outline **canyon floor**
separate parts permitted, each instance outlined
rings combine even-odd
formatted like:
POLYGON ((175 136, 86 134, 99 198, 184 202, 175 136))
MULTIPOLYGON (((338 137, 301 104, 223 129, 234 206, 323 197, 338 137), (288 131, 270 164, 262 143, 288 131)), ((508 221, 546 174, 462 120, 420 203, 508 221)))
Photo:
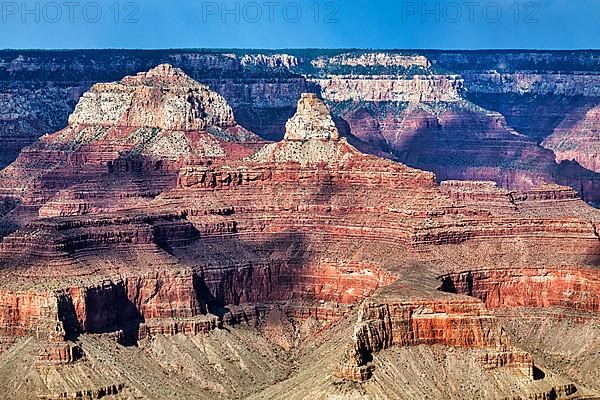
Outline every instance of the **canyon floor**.
MULTIPOLYGON (((600 346, 598 324, 600 313, 600 212, 582 200, 577 190, 554 182, 531 182, 523 188, 506 188, 492 181, 447 180, 397 161, 398 156, 382 157, 361 151, 373 145, 343 130, 319 94, 301 93, 279 141, 268 141, 244 127, 226 98, 167 63, 114 82, 94 84, 79 100, 64 129, 44 135, 21 152, 0 174, 1 213, 0 276, 0 398, 17 399, 591 399, 600 398, 600 346)), ((503 121, 487 119, 495 136, 513 135, 503 121)), ((396 63, 420 63, 429 68, 428 60, 396 59, 396 63)), ((459 99, 455 109, 479 110, 459 99)), ((424 105, 418 98, 411 112, 420 114, 424 105)), ((455 101, 450 81, 445 101, 455 101)), ((458 114, 446 114, 452 128, 458 114)), ((420 88, 427 95, 430 84, 420 88)))

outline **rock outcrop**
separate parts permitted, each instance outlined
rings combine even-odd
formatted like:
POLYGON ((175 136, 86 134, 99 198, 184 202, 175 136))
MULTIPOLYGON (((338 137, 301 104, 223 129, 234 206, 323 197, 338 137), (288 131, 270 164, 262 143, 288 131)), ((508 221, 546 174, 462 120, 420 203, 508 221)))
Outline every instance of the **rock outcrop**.
POLYGON ((600 148, 598 137, 600 130, 600 105, 583 112, 576 112, 569 116, 557 126, 552 134, 543 141, 543 146, 553 151, 556 156, 557 162, 565 160, 572 160, 577 162, 584 167, 592 171, 600 172, 600 161, 598 158, 598 152, 600 148))
POLYGON ((453 293, 464 294, 481 299, 489 309, 501 308, 534 307, 542 308, 561 307, 573 310, 597 313, 600 308, 600 301, 598 289, 598 273, 595 269, 521 268, 517 270, 508 268, 496 270, 480 270, 468 271, 447 275, 442 278, 441 290, 453 293))
POLYGON ((131 206, 138 200, 149 199, 175 185, 178 168, 184 164, 230 157, 241 157, 252 153, 251 145, 262 140, 240 126, 234 120, 232 109, 221 96, 191 79, 180 70, 169 65, 161 65, 149 71, 125 78, 119 82, 95 85, 82 96, 65 129, 51 135, 45 135, 37 142, 23 151, 16 161, 0 173, 0 180, 3 184, 3 197, 21 204, 16 208, 30 207, 28 212, 38 213, 38 208, 49 202, 38 214, 45 216, 71 215, 131 206))
POLYGON ((339 133, 327 108, 323 102, 313 93, 303 93, 298 103, 297 112, 286 124, 286 133, 283 140, 292 141, 302 141, 314 139, 333 140, 339 139, 339 133))
MULTIPOLYGON (((96 81, 110 82, 164 63, 176 65, 223 96, 231 106, 239 124, 269 140, 281 140, 287 120, 293 115, 298 97, 305 92, 320 92, 333 111, 335 121, 343 134, 350 133, 369 144, 358 146, 363 151, 400 160, 414 167, 433 171, 442 179, 492 180, 509 189, 527 189, 542 183, 556 183, 573 187, 589 203, 599 205, 600 177, 592 168, 594 161, 581 150, 577 155, 564 148, 557 160, 582 160, 583 167, 577 161, 556 163, 555 154, 536 145, 554 132, 555 128, 583 124, 584 115, 599 104, 597 54, 592 51, 565 52, 531 51, 466 52, 420 51, 362 51, 298 50, 281 53, 266 51, 173 51, 129 52, 112 51, 50 52, 5 51, 0 54, 0 93, 7 106, 0 117, 0 139, 7 149, 0 158, 0 165, 6 165, 15 159, 19 150, 44 134, 63 128, 79 97, 96 81)), ((177 153, 184 141, 180 136, 167 153, 177 153)), ((209 152, 219 147, 209 143, 209 152)))
POLYGON ((353 102, 438 102, 455 102, 460 100, 463 87, 462 79, 455 75, 418 75, 401 79, 393 77, 364 76, 358 77, 341 75, 323 79, 314 80, 321 88, 324 98, 334 103, 353 102))
POLYGON ((63 144, 75 150, 82 146, 103 140, 105 135, 110 135, 110 129, 123 129, 125 135, 114 137, 112 144, 118 152, 133 151, 139 154, 157 157, 162 160, 173 160, 223 156, 227 154, 215 139, 211 144, 195 143, 193 136, 185 133, 210 133, 218 140, 232 142, 258 141, 256 136, 240 127, 234 119, 232 110, 223 97, 191 79, 179 69, 165 63, 145 73, 127 77, 118 83, 97 84, 84 94, 69 119, 69 128, 48 140, 63 144))
MULTIPOLYGON (((102 127, 111 127, 118 126, 131 128, 150 127, 174 131, 203 131, 211 127, 226 129, 236 125, 232 110, 221 96, 206 87, 195 82, 180 70, 165 64, 133 77, 126 77, 119 83, 97 84, 84 94, 69 119, 69 125, 92 125, 102 127)), ((239 142, 244 137, 238 137, 239 142)))
POLYGON ((527 377, 533 378, 533 363, 530 355, 512 346, 509 339, 496 318, 489 314, 482 303, 473 299, 463 298, 428 298, 423 294, 404 297, 398 294, 390 295, 393 285, 386 288, 387 293, 383 296, 373 296, 365 301, 361 306, 351 343, 337 372, 338 377, 358 382, 363 382, 371 378, 374 353, 397 346, 438 345, 454 346, 485 350, 479 358, 485 368, 511 368, 527 377))
MULTIPOLYGON (((0 246, 0 370, 12 383, 0 383, 0 388, 13 397, 99 397, 107 395, 152 398, 287 397, 292 386, 299 397, 346 393, 416 398, 433 393, 464 399, 480 396, 535 398, 595 394, 567 376, 539 377, 537 359, 517 346, 492 311, 517 302, 512 285, 523 295, 544 289, 552 302, 523 302, 541 308, 561 302, 567 292, 586 289, 560 304, 595 316, 595 265, 600 253, 597 229, 600 213, 577 198, 572 190, 551 184, 523 192, 506 190, 489 183, 448 182, 438 187, 434 174, 359 151, 340 135, 327 106, 317 95, 302 95, 282 141, 256 149, 233 131, 225 110, 210 93, 198 88, 197 99, 214 98, 210 107, 198 104, 169 113, 169 105, 189 96, 188 90, 153 90, 180 80, 193 84, 173 68, 165 67, 115 83, 115 88, 153 93, 144 104, 160 105, 151 115, 137 109, 140 99, 121 102, 103 92, 85 99, 77 113, 98 102, 112 109, 133 108, 115 120, 130 124, 153 123, 164 137, 190 126, 184 137, 211 137, 224 149, 238 148, 219 157, 205 155, 182 163, 161 145, 155 153, 151 141, 118 140, 127 128, 104 116, 89 127, 112 131, 124 152, 138 147, 146 162, 113 161, 102 149, 109 141, 95 140, 67 149, 75 124, 23 152, 32 160, 49 159, 58 178, 66 171, 85 172, 86 182, 58 180, 49 188, 36 163, 30 164, 37 201, 28 204, 38 212, 5 235, 0 246), (127 195, 132 180, 114 179, 111 189, 96 195, 93 185, 116 171, 126 177, 133 168, 140 180, 155 179, 149 171, 167 171, 170 184, 155 188, 152 196, 127 195), (484 269, 500 280, 502 271, 538 271, 527 279, 510 279, 510 285, 478 284, 471 292, 462 274, 484 269), (209 110, 220 125, 199 132, 201 114, 193 110, 209 110), (112 193, 121 193, 131 201, 123 204, 106 203, 112 193), (556 278, 545 282, 539 271, 553 264, 556 278), (430 366, 443 364, 445 359, 453 360, 442 376, 430 366), (572 280, 571 271, 588 271, 572 280), (409 360, 412 369, 397 370, 409 360), (469 386, 453 385, 466 380, 469 386)), ((14 179, 6 181, 6 192, 21 188, 25 202, 32 189, 14 179)), ((23 210, 23 203, 6 216, 23 210)), ((19 161, 7 171, 18 171, 19 161)), ((78 127, 85 123, 75 115, 78 127)))

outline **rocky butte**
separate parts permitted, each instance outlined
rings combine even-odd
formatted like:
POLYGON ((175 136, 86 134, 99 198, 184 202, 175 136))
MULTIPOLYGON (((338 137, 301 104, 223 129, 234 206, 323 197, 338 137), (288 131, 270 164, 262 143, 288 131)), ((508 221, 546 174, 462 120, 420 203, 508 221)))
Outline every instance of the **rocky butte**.
POLYGON ((109 82, 166 63, 175 65, 225 98, 240 125, 268 140, 281 140, 287 120, 294 115, 297 100, 303 92, 317 92, 325 100, 342 135, 361 151, 397 160, 416 168, 435 172, 438 181, 463 179, 492 181, 509 190, 529 190, 541 184, 555 183, 572 187, 590 204, 600 205, 600 173, 593 169, 593 155, 586 154, 593 145, 583 132, 594 124, 584 116, 600 103, 600 76, 597 71, 598 51, 447 51, 291 50, 282 52, 239 50, 78 51, 24 51, 6 50, 0 52, 0 98, 5 108, 0 111, 0 142, 4 150, 0 156, 0 166, 11 164, 22 149, 44 134, 64 128, 80 97, 96 82, 109 82), (550 135, 559 139, 545 142, 550 135))
POLYGON ((49 216, 109 209, 150 199, 174 185, 179 167, 195 160, 216 161, 220 159, 242 157, 251 153, 250 146, 263 140, 238 125, 234 118, 232 109, 220 95, 188 77, 181 70, 165 64, 134 76, 127 77, 118 82, 96 84, 81 97, 64 130, 43 137, 31 146, 23 150, 15 162, 0 172, 3 198, 7 199, 4 211, 4 224, 7 229, 32 215, 49 216), (60 198, 69 198, 69 209, 60 208, 60 198))
POLYGON ((299 102, 296 114, 286 123, 286 132, 284 136, 284 140, 291 141, 305 141, 313 139, 332 140, 339 140, 339 133, 327 108, 323 102, 313 93, 303 93, 299 102))
POLYGON ((66 131, 68 138, 90 125, 97 134, 65 147, 65 132, 54 133, 34 144, 3 172, 7 201, 19 201, 9 214, 28 205, 29 219, 5 232, 0 248, 0 390, 11 399, 128 398, 152 399, 311 398, 443 398, 594 399, 600 395, 597 373, 600 245, 597 230, 600 212, 581 201, 574 190, 551 184, 524 191, 506 190, 491 182, 444 182, 439 185, 434 174, 359 151, 340 135, 327 106, 315 94, 302 94, 282 140, 257 147, 242 136, 223 135, 235 125, 223 100, 175 69, 165 66, 106 86, 96 86, 82 100, 66 131), (149 198, 131 194, 131 181, 115 173, 114 157, 105 158, 106 134, 115 138, 121 152, 137 148, 153 162, 134 168, 136 179, 146 179, 161 160, 175 176, 149 198), (58 154, 47 162, 61 175, 81 167, 90 174, 85 181, 62 179, 49 189, 37 164, 22 161, 48 159, 47 154, 58 154), (126 193, 129 200, 102 206, 109 196, 82 196, 81 185, 100 182, 99 175, 111 182, 111 193, 126 193), (218 157, 194 147, 199 136, 221 148, 246 149, 218 157), (168 151, 174 131, 187 142, 185 157, 168 151), (128 135, 149 126, 160 130, 160 136, 128 135), (42 196, 28 197, 32 188, 41 188, 42 196), (112 117, 102 115, 102 108, 115 111, 112 117))

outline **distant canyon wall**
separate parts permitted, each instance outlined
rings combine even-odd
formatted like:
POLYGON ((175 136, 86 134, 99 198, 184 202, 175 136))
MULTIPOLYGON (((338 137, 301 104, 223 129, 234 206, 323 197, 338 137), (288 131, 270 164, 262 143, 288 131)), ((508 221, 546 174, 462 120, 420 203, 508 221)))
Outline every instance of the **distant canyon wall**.
POLYGON ((0 116, 0 142, 4 149, 0 157, 0 166, 6 166, 15 159, 20 150, 44 134, 63 129, 80 96, 94 83, 113 81, 163 63, 171 63, 224 96, 241 125, 269 140, 280 140, 302 92, 317 92, 327 101, 342 132, 355 136, 377 154, 395 158, 412 166, 433 171, 442 179, 491 179, 508 188, 526 188, 534 184, 556 182, 570 185, 589 201, 595 203, 600 199, 600 176, 586 168, 594 165, 589 156, 562 151, 557 157, 553 153, 556 146, 538 146, 558 128, 564 132, 600 102, 600 52, 488 51, 404 51, 388 52, 328 50, 259 51, 249 50, 130 51, 118 50, 55 51, 6 51, 0 52, 0 100, 3 106, 0 116))

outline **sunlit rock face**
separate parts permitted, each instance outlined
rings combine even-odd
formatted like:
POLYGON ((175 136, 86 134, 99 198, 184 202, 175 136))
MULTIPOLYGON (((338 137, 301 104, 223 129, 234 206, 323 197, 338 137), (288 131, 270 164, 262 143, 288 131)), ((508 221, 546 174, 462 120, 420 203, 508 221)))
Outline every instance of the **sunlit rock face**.
POLYGON ((69 119, 69 125, 121 126, 126 127, 154 127, 162 129, 177 131, 205 130, 212 126, 225 129, 236 125, 231 108, 220 95, 210 90, 207 86, 200 84, 189 77, 183 71, 168 64, 162 64, 147 72, 128 77, 117 83, 97 84, 84 94, 69 119))
POLYGON ((314 139, 333 140, 339 139, 339 133, 334 123, 327 106, 313 93, 304 93, 298 103, 296 114, 286 123, 286 132, 283 140, 294 141, 302 141, 314 139))
POLYGON ((587 110, 583 110, 573 113, 555 128, 554 132, 543 141, 542 145, 555 153, 557 161, 569 160, 574 160, 591 171, 600 172, 600 105, 587 110))
POLYGON ((126 77, 118 82, 94 85, 91 90, 84 94, 69 119, 69 128, 79 134, 71 138, 67 131, 54 139, 58 142, 66 142, 74 147, 93 141, 97 142, 110 133, 109 128, 121 130, 121 136, 110 138, 119 140, 124 151, 128 146, 138 152, 173 159, 201 156, 203 151, 207 156, 222 156, 226 154, 216 142, 201 149, 194 148, 192 133, 209 132, 218 139, 239 142, 258 140, 256 136, 238 126, 234 118, 232 109, 222 96, 190 78, 183 71, 168 64, 164 64, 142 73, 126 77), (80 133, 87 128, 93 132, 80 133))
POLYGON ((175 185, 178 168, 183 164, 246 156, 253 153, 248 144, 260 142, 260 138, 237 124, 231 108, 222 96, 192 79, 181 70, 168 64, 164 64, 133 76, 128 76, 117 82, 96 84, 81 97, 65 129, 42 137, 35 143, 22 151, 18 159, 0 173, 3 195, 16 200, 28 214, 37 213, 42 216, 74 215, 106 210, 147 200, 175 185))

